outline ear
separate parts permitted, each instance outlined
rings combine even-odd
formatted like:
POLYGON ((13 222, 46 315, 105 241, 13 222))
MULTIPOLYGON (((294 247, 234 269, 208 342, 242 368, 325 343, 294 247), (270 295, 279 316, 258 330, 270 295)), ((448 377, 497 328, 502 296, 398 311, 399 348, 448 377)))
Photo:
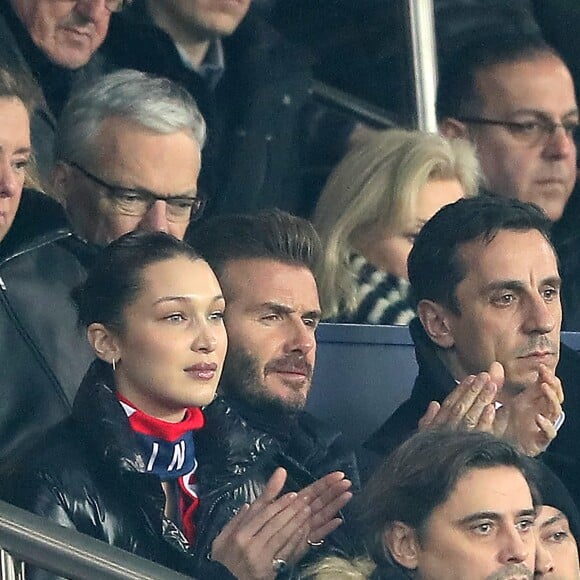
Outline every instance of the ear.
POLYGON ((429 300, 423 300, 418 303, 417 310, 418 316, 427 334, 431 340, 441 348, 448 349, 454 346, 454 339, 450 322, 450 314, 447 308, 436 302, 429 300))
POLYGON ((383 544, 390 553, 395 562, 408 569, 414 570, 418 567, 419 559, 420 547, 415 530, 409 526, 401 522, 395 522, 384 531, 383 540, 383 544))
POLYGON ((97 357, 111 364, 114 360, 118 362, 121 358, 121 352, 116 335, 109 330, 106 326, 100 323, 92 323, 87 330, 87 337, 97 357))
POLYGON ((461 138, 469 139, 469 134, 467 126, 463 123, 454 118, 448 117, 443 120, 439 125, 439 133, 448 139, 461 138))
POLYGON ((52 189, 58 197, 58 199, 66 208, 67 198, 66 193, 68 189, 67 185, 70 178, 71 169, 69 165, 58 160, 52 171, 50 178, 50 182, 52 189))

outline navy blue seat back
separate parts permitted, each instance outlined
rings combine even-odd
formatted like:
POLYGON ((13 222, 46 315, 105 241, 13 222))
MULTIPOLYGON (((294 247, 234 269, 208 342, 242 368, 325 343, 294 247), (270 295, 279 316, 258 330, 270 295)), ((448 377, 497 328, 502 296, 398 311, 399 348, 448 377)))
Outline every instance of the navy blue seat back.
MULTIPOLYGON (((306 408, 316 416, 336 426, 356 445, 361 443, 383 423, 410 394, 417 372, 413 343, 407 327, 335 324, 320 324, 317 334, 318 346, 316 366, 311 394, 306 408)), ((580 333, 562 332, 562 340, 572 348, 580 351, 580 333)))

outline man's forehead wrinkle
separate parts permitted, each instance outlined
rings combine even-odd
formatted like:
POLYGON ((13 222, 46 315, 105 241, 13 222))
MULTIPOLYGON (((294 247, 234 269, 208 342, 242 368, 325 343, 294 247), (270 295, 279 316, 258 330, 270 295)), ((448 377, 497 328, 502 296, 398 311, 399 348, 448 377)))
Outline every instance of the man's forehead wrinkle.
MULTIPOLYGON (((523 115, 527 115, 534 116, 542 120, 551 121, 553 120, 553 116, 548 112, 543 109, 537 108, 535 107, 523 106, 512 110, 510 113, 512 116, 523 115)), ((578 108, 574 108, 562 113, 561 118, 565 119, 569 117, 576 116, 578 115, 578 108)))
MULTIPOLYGON (((546 95, 546 84, 553 81, 553 77, 546 74, 546 63, 552 60, 551 73, 556 75, 564 71, 571 79, 571 74, 565 63, 557 56, 549 54, 541 54, 534 58, 527 58, 492 64, 476 71, 474 77, 474 89, 485 105, 490 103, 513 107, 513 98, 524 108, 535 109, 533 100, 538 94, 541 98, 546 95), (531 75, 523 76, 522 68, 538 67, 538 76, 531 75), (524 88, 529 89, 524 91, 520 82, 521 78, 526 81, 524 88)), ((555 106, 566 104, 552 100, 555 106)))
MULTIPOLYGON (((554 258, 554 263, 556 269, 554 275, 546 276, 546 279, 555 278, 559 278, 557 259, 556 253, 550 243, 545 238, 542 233, 535 229, 523 230, 502 229, 488 236, 481 236, 473 240, 468 241, 460 245, 458 249, 458 255, 466 267, 466 276, 473 272, 473 266, 491 259, 489 250, 499 236, 505 237, 507 235, 522 236, 536 232, 539 237, 534 247, 542 246, 550 256, 554 258)), ((509 240, 509 245, 515 245, 519 243, 518 239, 509 240)), ((497 268, 494 268, 492 272, 497 272, 497 268)), ((505 279, 512 279, 508 275, 505 279)), ((498 258, 494 256, 494 262, 498 258)))
MULTIPOLYGON (((492 291, 498 289, 504 289, 523 290, 528 286, 527 281, 513 278, 499 278, 497 279, 493 279, 483 287, 484 290, 492 291)), ((541 287, 548 285, 552 285, 558 287, 561 285, 561 280, 559 276, 549 276, 536 281, 536 286, 541 287)))

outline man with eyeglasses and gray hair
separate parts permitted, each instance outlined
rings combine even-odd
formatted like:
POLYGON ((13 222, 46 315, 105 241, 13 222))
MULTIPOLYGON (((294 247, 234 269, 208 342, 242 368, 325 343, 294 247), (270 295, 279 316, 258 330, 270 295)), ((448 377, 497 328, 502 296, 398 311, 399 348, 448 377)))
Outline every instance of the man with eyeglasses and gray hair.
POLYGON ((3 362, 3 371, 0 375, 0 395, 6 409, 0 418, 0 430, 7 435, 0 439, 0 462, 32 433, 39 432, 67 416, 81 379, 94 356, 78 326, 76 310, 70 298, 70 291, 81 282, 98 249, 123 234, 137 229, 165 231, 182 239, 189 221, 200 213, 204 201, 197 195, 197 178, 200 167, 200 151, 205 138, 205 123, 188 93, 170 81, 134 71, 118 71, 75 93, 63 112, 58 131, 58 162, 54 169, 54 181, 62 193, 75 236, 61 222, 58 229, 51 226, 52 217, 37 203, 39 198, 48 198, 37 192, 27 192, 25 209, 33 218, 14 220, 22 243, 3 261, 0 283, 0 312, 6 313, 0 336, 0 358, 3 362))
POLYGON ((26 86, 24 90, 34 95, 38 104, 32 122, 32 142, 34 151, 42 176, 46 179, 52 163, 52 145, 56 120, 72 89, 76 84, 96 77, 102 73, 103 61, 96 53, 104 41, 108 31, 111 14, 122 10, 131 0, 0 0, 0 66, 13 70, 26 86))
POLYGON ((205 139, 205 123, 192 97, 178 85, 166 79, 131 70, 121 70, 101 78, 89 87, 74 92, 63 111, 57 129, 55 153, 57 159, 53 173, 53 186, 61 196, 75 234, 91 244, 104 245, 126 233, 138 229, 167 232, 182 240, 190 221, 201 215, 206 200, 197 192, 197 182, 201 164, 201 152, 205 139))

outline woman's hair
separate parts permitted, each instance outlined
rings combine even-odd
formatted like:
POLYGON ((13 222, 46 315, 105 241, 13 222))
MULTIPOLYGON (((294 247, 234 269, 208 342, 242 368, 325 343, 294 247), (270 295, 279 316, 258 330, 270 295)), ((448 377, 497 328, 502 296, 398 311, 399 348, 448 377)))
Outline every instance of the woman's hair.
POLYGON ((366 557, 362 557, 350 560, 337 556, 328 556, 310 565, 301 571, 300 577, 304 580, 333 580, 337 579, 348 580, 367 580, 375 569, 376 565, 373 561, 366 557))
MULTIPOLYGON (((28 79, 17 70, 9 70, 5 68, 0 68, 0 99, 17 99, 23 104, 27 111, 29 118, 31 118, 38 103, 38 96, 35 94, 34 89, 27 80, 28 79)), ((31 188, 42 190, 38 173, 33 157, 26 169, 25 180, 25 186, 31 188)))
POLYGON ((15 98, 20 100, 24 105, 30 116, 37 104, 35 96, 26 89, 26 84, 21 74, 19 74, 17 70, 11 70, 4 68, 0 68, 0 98, 15 98))
POLYGON ((78 310, 79 324, 86 327, 93 323, 98 322, 118 332, 124 328, 124 309, 135 300, 142 287, 142 273, 150 265, 177 257, 185 257, 193 261, 201 259, 198 253, 186 243, 164 232, 150 232, 134 231, 119 238, 101 251, 84 284, 73 290, 72 296, 78 310))
POLYGON ((460 139, 449 141, 438 135, 415 131, 392 129, 375 133, 356 143, 330 175, 316 208, 313 221, 324 245, 324 253, 318 269, 319 290, 324 317, 335 317, 342 311, 353 312, 357 307, 355 276, 349 264, 356 236, 374 226, 395 231, 415 215, 418 193, 432 179, 458 179, 467 197, 475 195, 479 184, 479 167, 474 149, 468 142, 460 139))

